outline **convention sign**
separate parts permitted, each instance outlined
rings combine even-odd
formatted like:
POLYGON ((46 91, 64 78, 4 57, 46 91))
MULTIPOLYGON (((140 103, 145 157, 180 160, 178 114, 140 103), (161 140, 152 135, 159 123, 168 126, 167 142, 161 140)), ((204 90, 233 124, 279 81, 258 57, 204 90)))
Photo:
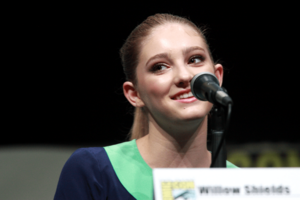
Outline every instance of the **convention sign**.
POLYGON ((164 168, 162 169, 153 169, 154 187, 154 192, 155 200, 216 200, 232 200, 236 199, 243 200, 249 200, 286 199, 300 199, 300 168, 240 168, 236 169, 224 168, 174 168, 164 168))

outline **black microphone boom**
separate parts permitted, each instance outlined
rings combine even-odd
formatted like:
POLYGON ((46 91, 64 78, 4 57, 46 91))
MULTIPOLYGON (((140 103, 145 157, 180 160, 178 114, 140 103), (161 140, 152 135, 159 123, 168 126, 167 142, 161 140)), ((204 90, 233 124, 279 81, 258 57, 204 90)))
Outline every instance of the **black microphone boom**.
POLYGON ((191 90, 194 96, 198 99, 204 101, 208 101, 214 104, 218 102, 222 105, 226 106, 233 103, 232 100, 224 90, 219 86, 219 82, 215 75, 209 72, 204 72, 202 73, 196 74, 191 81, 191 90))

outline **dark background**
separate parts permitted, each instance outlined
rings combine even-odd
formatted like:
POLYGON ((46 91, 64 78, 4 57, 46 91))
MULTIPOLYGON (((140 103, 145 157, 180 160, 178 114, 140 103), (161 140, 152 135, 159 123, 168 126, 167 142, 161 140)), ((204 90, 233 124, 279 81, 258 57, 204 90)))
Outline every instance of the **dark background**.
POLYGON ((132 123, 131 107, 122 93, 122 85, 125 80, 119 55, 119 50, 130 32, 148 16, 157 13, 169 13, 187 17, 200 26, 204 25, 208 28, 207 37, 213 56, 226 68, 223 86, 227 89, 234 102, 231 124, 226 143, 237 144, 253 142, 282 142, 299 143, 298 118, 297 73, 298 47, 296 43, 298 22, 293 11, 293 5, 256 5, 252 3, 234 4, 173 2, 167 5, 144 1, 133 5, 114 2, 106 6, 99 4, 37 5, 24 11, 16 17, 12 15, 12 48, 18 56, 13 58, 11 67, 12 73, 8 86, 11 96, 5 123, 9 128, 4 131, 5 139, 1 140, 0 145, 33 144, 102 145, 117 143, 125 140, 132 123))

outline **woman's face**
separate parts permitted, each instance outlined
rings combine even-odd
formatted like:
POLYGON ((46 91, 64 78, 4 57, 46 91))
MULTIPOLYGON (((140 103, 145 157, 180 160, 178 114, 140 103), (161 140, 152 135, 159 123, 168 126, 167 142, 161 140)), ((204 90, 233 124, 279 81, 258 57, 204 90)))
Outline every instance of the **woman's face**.
POLYGON ((174 122, 194 120, 202 118, 211 110, 212 104, 206 101, 200 101, 191 95, 190 80, 197 74, 201 72, 210 72, 215 74, 222 84, 223 69, 221 65, 214 66, 209 54, 206 44, 196 31, 189 26, 176 23, 170 23, 155 28, 147 39, 143 41, 138 65, 136 70, 137 76, 137 94, 141 101, 141 106, 145 106, 155 120, 162 121, 170 120, 174 122))

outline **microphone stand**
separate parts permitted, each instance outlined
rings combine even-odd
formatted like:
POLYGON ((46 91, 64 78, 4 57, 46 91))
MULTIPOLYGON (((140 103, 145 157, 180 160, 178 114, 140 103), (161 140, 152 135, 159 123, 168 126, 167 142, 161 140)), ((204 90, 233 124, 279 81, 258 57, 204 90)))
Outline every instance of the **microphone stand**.
POLYGON ((191 81, 191 90, 194 96, 198 99, 204 101, 208 101, 214 104, 212 112, 212 121, 211 125, 212 125, 211 129, 212 137, 212 162, 210 167, 226 167, 226 161, 225 140, 225 136, 228 130, 231 112, 233 102, 231 98, 229 97, 225 88, 221 88, 218 80, 216 76, 209 72, 203 72, 195 75, 191 81), (226 107, 226 118, 224 110, 226 107))
POLYGON ((212 144, 212 162, 213 162, 213 158, 216 158, 215 162, 211 165, 211 168, 226 168, 226 157, 225 140, 224 136, 225 120, 225 114, 224 108, 223 106, 219 104, 215 104, 212 110, 211 115, 211 124, 212 144), (219 146, 220 150, 217 156, 217 150, 219 146), (224 141, 222 144, 222 137, 224 141))

